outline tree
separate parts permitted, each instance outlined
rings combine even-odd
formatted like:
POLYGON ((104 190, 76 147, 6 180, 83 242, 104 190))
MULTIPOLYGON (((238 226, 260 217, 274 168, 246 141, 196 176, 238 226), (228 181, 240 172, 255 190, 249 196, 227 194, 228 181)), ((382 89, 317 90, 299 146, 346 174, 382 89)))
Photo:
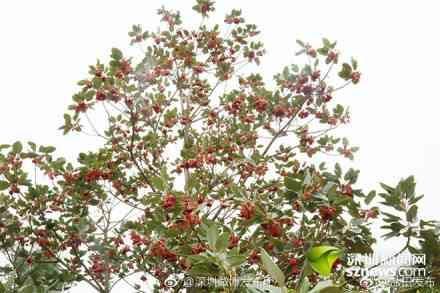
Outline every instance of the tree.
MULTIPOLYGON (((3 271, 15 273, 13 292, 47 292, 64 284, 87 282, 97 293, 111 292, 119 282, 125 282, 139 292, 153 279, 157 280, 156 289, 183 290, 189 281, 199 281, 206 277, 223 278, 225 282, 220 286, 208 283, 186 289, 193 292, 259 292, 255 281, 270 276, 275 282, 271 288, 274 292, 306 292, 312 288, 359 288, 359 280, 346 278, 338 264, 344 265, 343 253, 370 253, 374 241, 369 223, 379 215, 379 208, 371 205, 376 192, 366 193, 355 187, 359 171, 352 169, 343 172, 339 164, 329 168, 322 160, 322 154, 352 159, 357 148, 350 145, 348 139, 335 136, 332 131, 350 120, 348 108, 336 102, 338 92, 349 85, 358 83, 361 77, 356 59, 343 63, 335 42, 324 39, 319 47, 297 40, 300 50, 297 54, 304 63, 288 65, 268 84, 259 73, 243 71, 243 67, 258 65, 265 52, 256 26, 245 22, 240 10, 234 10, 226 16, 224 26, 209 24, 209 17, 214 10, 214 2, 207 0, 198 0, 193 9, 202 16, 202 24, 195 29, 184 27, 178 12, 161 8, 158 12, 164 25, 159 32, 147 32, 136 24, 129 34, 132 44, 145 46, 145 53, 140 62, 126 56, 117 48, 112 49, 109 62, 90 66, 89 76, 79 82, 80 88, 64 116, 63 134, 78 132, 95 135, 103 139, 103 146, 96 151, 79 154, 77 163, 53 156, 54 147, 19 143, 1 146, 0 165, 1 214, 0 235, 1 250, 8 262, 3 271), (28 170, 44 174, 44 178, 32 178, 28 170), (107 126, 100 130, 95 121, 107 121, 107 126), (49 266, 48 272, 40 266, 49 266)), ((410 177, 394 188, 384 185, 384 204, 404 214, 405 222, 399 216, 384 213, 390 232, 385 237, 407 237, 405 249, 412 248, 411 240, 419 235, 413 228, 417 213, 414 179, 410 177)))

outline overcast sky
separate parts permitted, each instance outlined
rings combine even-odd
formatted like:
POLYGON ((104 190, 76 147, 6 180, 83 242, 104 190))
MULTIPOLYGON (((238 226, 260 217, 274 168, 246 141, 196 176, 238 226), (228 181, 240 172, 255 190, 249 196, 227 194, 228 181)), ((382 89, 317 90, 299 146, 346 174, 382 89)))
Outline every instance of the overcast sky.
MULTIPOLYGON (((423 218, 439 218, 438 191, 439 178, 438 173, 440 138, 438 134, 440 105, 438 74, 440 45, 438 28, 440 23, 436 1, 316 1, 306 0, 284 1, 222 1, 217 5, 219 20, 232 8, 241 8, 248 21, 259 25, 268 52, 261 68, 266 77, 270 77, 285 65, 294 62, 295 42, 298 38, 318 45, 323 36, 336 41, 346 57, 354 56, 358 59, 363 76, 359 85, 341 93, 341 101, 352 108, 352 123, 345 132, 351 139, 352 143, 361 147, 352 166, 361 169, 360 185, 367 189, 376 188, 379 181, 394 184, 401 178, 411 174, 416 176, 419 192, 425 194, 421 212, 423 218)), ((191 9, 193 0, 93 1, 30 1, 0 1, 0 82, 1 86, 0 123, 0 143, 8 143, 18 140, 32 140, 37 143, 56 145, 59 155, 75 158, 78 151, 96 147, 99 142, 87 137, 64 137, 57 129, 62 123, 62 115, 76 89, 75 83, 86 75, 89 65, 108 56, 111 47, 130 48, 127 33, 132 24, 142 24, 145 28, 155 30, 158 24, 156 9, 163 5, 181 10, 184 20, 191 24, 197 19, 191 9)), ((399 249, 398 245, 388 242, 379 247, 390 252, 399 249)), ((136 55, 141 51, 130 49, 136 55)))

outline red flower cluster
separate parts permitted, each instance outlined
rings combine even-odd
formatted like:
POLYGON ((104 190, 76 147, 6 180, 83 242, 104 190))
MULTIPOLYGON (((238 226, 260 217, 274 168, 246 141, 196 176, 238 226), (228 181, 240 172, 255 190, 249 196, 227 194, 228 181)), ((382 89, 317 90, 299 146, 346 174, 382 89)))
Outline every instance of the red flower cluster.
POLYGON ((97 181, 101 179, 109 178, 107 177, 109 176, 100 170, 96 169, 92 169, 87 172, 84 177, 85 181, 89 183, 97 181))
POLYGON ((180 167, 186 169, 197 169, 202 167, 203 165, 203 158, 200 156, 194 159, 190 159, 182 163, 180 167))
POLYGON ((255 100, 255 108, 257 112, 261 113, 266 111, 268 106, 268 101, 263 97, 257 97, 255 100))
POLYGON ((240 217, 244 218, 244 219, 248 220, 252 219, 255 215, 255 205, 251 202, 247 201, 249 202, 244 202, 241 206, 240 213, 240 217))
POLYGON ((325 206, 323 206, 319 208, 319 213, 321 217, 322 221, 324 221, 325 222, 330 220, 333 219, 336 214, 336 209, 333 207, 325 206))
POLYGON ((341 189, 341 193, 344 195, 351 197, 353 197, 353 191, 351 185, 347 184, 345 185, 343 185, 341 189))
POLYGON ((90 269, 93 275, 98 279, 102 280, 103 278, 103 274, 108 271, 107 270, 107 269, 104 262, 101 257, 102 256, 96 255, 95 255, 91 257, 92 263, 92 265, 90 269))
POLYGON ((127 60, 122 60, 119 65, 119 69, 116 74, 116 77, 120 79, 122 79, 130 73, 132 72, 132 68, 130 64, 127 60))
POLYGON ((250 254, 248 258, 248 259, 251 264, 255 264, 259 262, 260 260, 260 256, 257 251, 253 250, 250 254))
POLYGON ((151 256, 153 256, 160 257, 169 261, 173 262, 177 261, 177 255, 173 252, 171 251, 167 248, 164 240, 159 240, 152 245, 150 252, 151 256))
POLYGON ((87 103, 81 102, 79 103, 75 106, 75 109, 74 109, 76 113, 79 113, 86 112, 86 111, 88 107, 87 103))
POLYGON ((186 212, 184 215, 185 226, 190 227, 197 225, 201 223, 200 217, 194 212, 186 212))
POLYGON ((198 205, 198 202, 194 200, 190 197, 184 197, 182 200, 182 205, 184 209, 184 212, 187 213, 191 212, 196 209, 197 209, 198 205))
POLYGON ((298 267, 298 259, 297 259, 293 257, 291 258, 290 258, 288 262, 292 269, 292 274, 295 275, 299 274, 300 272, 299 268, 298 267))
POLYGON ((96 94, 96 100, 100 101, 104 101, 106 98, 106 94, 102 91, 97 91, 96 94))
POLYGON ((237 115, 241 110, 245 101, 245 97, 241 95, 238 95, 234 100, 234 101, 226 106, 226 110, 232 115, 237 115))
POLYGON ((272 111, 272 112, 275 117, 282 118, 286 116, 287 116, 288 112, 289 112, 286 106, 285 105, 277 104, 279 105, 275 105, 272 111))
POLYGON ((175 206, 177 202, 177 200, 175 196, 171 194, 166 194, 163 200, 163 204, 162 205, 164 209, 173 209, 175 206))
POLYGON ((261 225, 264 230, 265 230, 266 234, 267 234, 273 237, 280 237, 282 234, 282 228, 281 224, 277 221, 271 220, 273 221, 267 222, 269 223, 264 223, 261 225))
POLYGON ((132 231, 130 235, 131 240, 134 247, 135 246, 148 245, 149 243, 149 241, 134 231, 132 231))

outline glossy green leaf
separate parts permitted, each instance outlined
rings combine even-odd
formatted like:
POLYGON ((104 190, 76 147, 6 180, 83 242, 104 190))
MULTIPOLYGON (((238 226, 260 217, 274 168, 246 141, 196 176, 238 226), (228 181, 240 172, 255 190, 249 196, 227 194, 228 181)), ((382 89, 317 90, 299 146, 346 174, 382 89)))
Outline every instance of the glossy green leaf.
POLYGON ((313 270, 323 276, 329 276, 331 272, 334 263, 337 259, 341 257, 342 253, 340 249, 336 247, 330 246, 320 246, 311 248, 307 254, 307 258, 313 270))
POLYGON ((216 244, 219 234, 218 236, 218 231, 216 226, 214 225, 210 225, 207 231, 207 239, 208 245, 209 245, 211 249, 215 250, 216 246, 216 244))
POLYGON ((263 249, 261 249, 261 260, 265 269, 266 269, 269 274, 277 283, 280 287, 284 287, 285 285, 285 276, 284 274, 276 263, 274 263, 272 259, 268 253, 263 249))

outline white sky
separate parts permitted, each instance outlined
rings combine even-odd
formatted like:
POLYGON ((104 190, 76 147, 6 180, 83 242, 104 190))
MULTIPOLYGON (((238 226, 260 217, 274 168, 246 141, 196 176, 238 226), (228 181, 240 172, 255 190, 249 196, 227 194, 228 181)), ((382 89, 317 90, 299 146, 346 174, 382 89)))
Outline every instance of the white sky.
MULTIPOLYGON (((219 19, 232 8, 242 8, 248 21, 259 25, 267 51, 261 70, 269 77, 294 59, 293 53, 297 50, 295 38, 318 44, 323 36, 338 41, 339 47, 349 58, 352 54, 358 59, 363 76, 359 85, 343 92, 341 102, 351 106, 353 121, 346 131, 353 144, 361 146, 353 165, 361 170, 360 184, 367 189, 376 188, 378 182, 396 183, 398 179, 411 174, 416 175, 419 192, 426 195, 421 208, 422 218, 438 218, 438 174, 440 138, 438 134, 440 103, 438 75, 440 44, 438 30, 440 23, 436 1, 325 1, 298 0, 294 1, 219 1, 217 6, 219 19)), ((0 1, 0 82, 1 86, 0 123, 0 143, 8 143, 17 140, 32 140, 38 143, 57 146, 59 155, 75 158, 77 152, 99 145, 92 138, 64 137, 57 129, 62 123, 62 115, 76 89, 75 83, 86 75, 89 64, 93 64, 97 58, 106 59, 111 47, 129 48, 127 33, 132 24, 142 24, 145 28, 154 30, 158 24, 156 9, 163 5, 180 10, 184 21, 191 23, 198 21, 191 9, 193 0, 95 1, 32 1, 0 1)), ((388 252, 399 250, 398 244, 389 241, 379 246, 388 252)), ((141 52, 131 49, 136 54, 141 52)))

